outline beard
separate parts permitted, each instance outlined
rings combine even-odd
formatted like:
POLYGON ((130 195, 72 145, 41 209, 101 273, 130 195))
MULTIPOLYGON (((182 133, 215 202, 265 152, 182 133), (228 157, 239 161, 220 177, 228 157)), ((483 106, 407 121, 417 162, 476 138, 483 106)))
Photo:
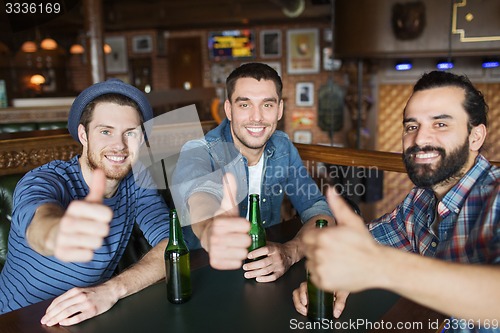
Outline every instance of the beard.
POLYGON ((118 166, 110 168, 106 168, 106 167, 102 161, 106 158, 104 152, 99 155, 91 152, 89 144, 89 149, 87 155, 87 164, 91 170, 99 169, 103 170, 107 179, 120 180, 124 178, 131 170, 131 164, 129 163, 125 165, 120 167, 118 166))
POLYGON ((463 176, 463 168, 467 162, 469 157, 469 142, 467 138, 464 144, 447 154, 445 150, 440 147, 426 146, 422 147, 414 146, 408 148, 403 154, 403 159, 408 175, 411 180, 417 187, 426 188, 430 188, 435 185, 442 183, 444 183, 463 176), (415 154, 419 152, 425 152, 428 151, 437 151, 442 159, 434 166, 430 164, 421 164, 415 163, 414 158, 415 154))

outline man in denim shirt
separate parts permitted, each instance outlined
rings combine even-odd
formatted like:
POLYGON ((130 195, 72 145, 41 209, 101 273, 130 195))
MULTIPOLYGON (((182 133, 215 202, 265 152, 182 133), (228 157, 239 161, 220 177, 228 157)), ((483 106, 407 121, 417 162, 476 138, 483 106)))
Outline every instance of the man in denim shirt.
POLYGON ((223 103, 227 118, 201 140, 190 141, 183 147, 174 174, 173 198, 180 198, 176 203, 177 208, 188 212, 189 218, 184 214, 184 220, 189 219, 193 230, 201 242, 201 246, 209 253, 211 266, 218 269, 239 269, 244 259, 265 258, 244 264, 245 277, 262 282, 274 281, 286 272, 289 267, 303 258, 300 235, 285 244, 268 242, 266 246, 248 253, 250 238, 248 234, 250 226, 246 219, 248 210, 248 193, 259 193, 262 222, 265 228, 281 222, 280 210, 285 193, 305 224, 303 230, 312 227, 317 219, 323 218, 333 222, 329 208, 318 187, 310 177, 296 149, 286 134, 275 129, 283 114, 282 83, 276 71, 266 64, 250 63, 240 66, 231 73, 226 82, 228 99, 223 103), (230 185, 224 188, 223 183, 228 179, 230 185))

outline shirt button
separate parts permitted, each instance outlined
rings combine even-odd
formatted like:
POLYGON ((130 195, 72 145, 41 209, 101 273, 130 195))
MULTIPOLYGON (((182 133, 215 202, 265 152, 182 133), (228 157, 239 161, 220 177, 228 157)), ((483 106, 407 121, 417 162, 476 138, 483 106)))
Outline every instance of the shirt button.
POLYGON ((264 224, 267 222, 265 221, 261 222, 264 224))
POLYGON ((437 243, 433 241, 431 244, 431 245, 434 249, 437 245, 437 243))
POLYGON ((264 198, 263 197, 262 202, 266 202, 266 199, 264 198))

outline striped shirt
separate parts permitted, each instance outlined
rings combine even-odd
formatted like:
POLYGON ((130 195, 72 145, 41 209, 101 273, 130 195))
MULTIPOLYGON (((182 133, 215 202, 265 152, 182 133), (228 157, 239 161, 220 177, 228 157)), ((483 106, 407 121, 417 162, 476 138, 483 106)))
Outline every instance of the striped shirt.
POLYGON ((60 261, 52 256, 43 256, 32 249, 28 244, 26 238, 26 230, 37 208, 42 204, 53 203, 66 208, 71 201, 85 198, 90 190, 83 178, 77 156, 68 161, 53 161, 29 172, 19 181, 14 194, 14 207, 8 246, 8 256, 4 267, 0 274, 0 313, 4 313, 60 295, 74 287, 84 287, 99 284, 109 279, 113 274, 130 238, 134 224, 138 224, 148 242, 153 246, 168 237, 169 227, 168 209, 163 199, 158 193, 148 172, 135 173, 137 180, 131 171, 120 183, 116 194, 111 198, 103 200, 113 211, 113 219, 110 224, 110 231, 100 248, 96 250, 92 261, 85 263, 69 263, 60 261))
MULTIPOLYGON (((474 165, 448 193, 438 203, 432 189, 413 188, 402 203, 397 206, 395 210, 370 223, 370 231, 376 240, 382 244, 427 256, 454 262, 477 264, 500 264, 500 169, 490 164, 483 156, 479 155, 474 165), (432 227, 437 213, 441 220, 435 233, 432 227)), ((466 329, 459 332, 475 331, 466 329)), ((492 332, 491 329, 483 332, 492 332)))

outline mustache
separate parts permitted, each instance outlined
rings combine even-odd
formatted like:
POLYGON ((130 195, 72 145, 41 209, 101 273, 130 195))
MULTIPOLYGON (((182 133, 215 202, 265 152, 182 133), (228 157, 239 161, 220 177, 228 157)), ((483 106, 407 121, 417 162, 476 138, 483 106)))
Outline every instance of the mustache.
POLYGON ((441 156, 445 156, 446 153, 444 149, 445 148, 433 146, 426 146, 420 147, 416 145, 410 147, 405 150, 405 155, 407 156, 416 154, 420 152, 424 152, 437 151, 439 152, 441 156))
POLYGON ((108 150, 102 153, 106 154, 104 155, 109 154, 123 154, 128 155, 129 153, 129 151, 126 147, 125 149, 119 150, 108 150))
POLYGON ((243 126, 263 127, 268 127, 272 125, 270 123, 266 123, 262 122, 260 123, 248 123, 243 126))

